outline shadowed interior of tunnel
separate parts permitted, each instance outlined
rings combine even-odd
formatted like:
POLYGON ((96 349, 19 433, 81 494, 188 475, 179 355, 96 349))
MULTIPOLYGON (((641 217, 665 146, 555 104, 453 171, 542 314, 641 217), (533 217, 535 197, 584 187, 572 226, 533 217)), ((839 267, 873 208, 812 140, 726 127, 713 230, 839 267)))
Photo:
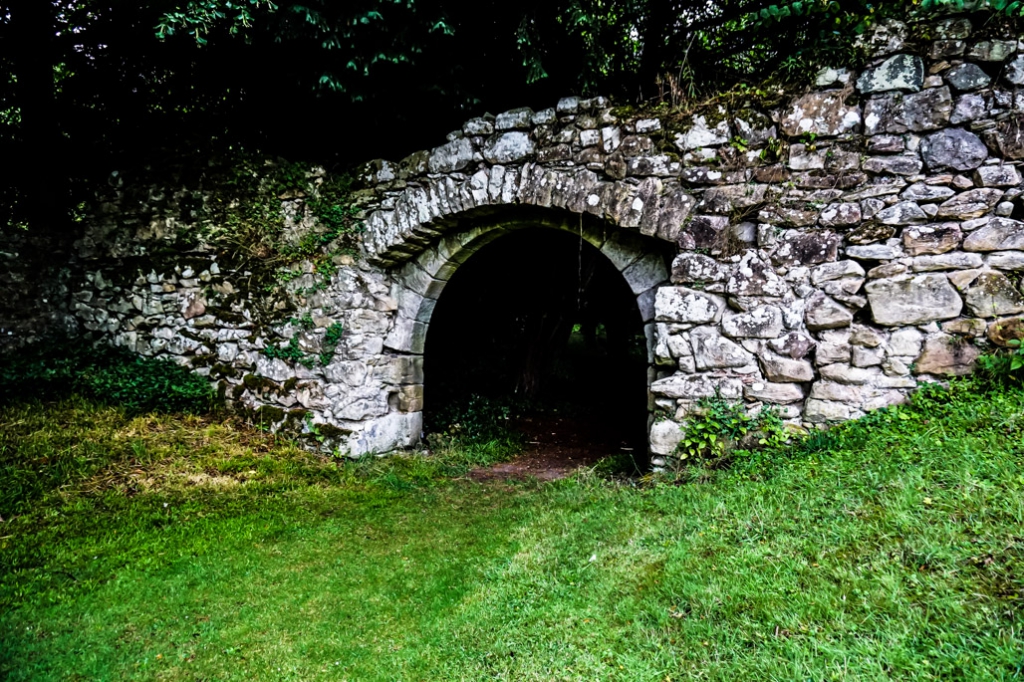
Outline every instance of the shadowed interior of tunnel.
POLYGON ((642 320, 634 293, 606 256, 579 236, 554 229, 526 228, 507 233, 482 248, 455 272, 438 301, 429 325, 424 354, 426 431, 487 427, 480 420, 502 421, 508 416, 507 426, 521 433, 529 450, 564 455, 583 464, 611 454, 633 453, 639 465, 646 455, 647 400, 647 353, 642 320))

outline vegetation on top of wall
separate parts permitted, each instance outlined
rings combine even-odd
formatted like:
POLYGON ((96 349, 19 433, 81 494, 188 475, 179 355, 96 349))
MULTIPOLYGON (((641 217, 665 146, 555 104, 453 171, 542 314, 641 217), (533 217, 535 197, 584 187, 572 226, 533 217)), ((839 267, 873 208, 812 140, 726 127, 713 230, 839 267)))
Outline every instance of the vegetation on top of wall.
POLYGON ((354 253, 357 236, 364 230, 352 198, 352 178, 346 174, 332 175, 309 164, 279 160, 265 161, 250 155, 242 155, 210 173, 205 184, 208 193, 198 212, 198 226, 181 235, 185 239, 205 242, 220 250, 240 267, 256 272, 261 285, 277 279, 276 271, 305 259, 317 265, 340 253, 354 253))

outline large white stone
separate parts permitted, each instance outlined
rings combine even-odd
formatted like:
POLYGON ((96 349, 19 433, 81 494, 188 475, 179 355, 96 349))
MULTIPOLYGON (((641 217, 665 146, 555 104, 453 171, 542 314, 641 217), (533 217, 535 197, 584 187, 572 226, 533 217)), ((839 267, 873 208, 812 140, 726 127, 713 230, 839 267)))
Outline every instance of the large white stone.
POLYGON ((703 324, 720 321, 725 304, 724 299, 716 295, 697 291, 683 287, 661 287, 656 291, 655 304, 655 319, 660 322, 695 324, 703 324))
POLYGON ((874 321, 878 324, 889 326, 906 326, 923 324, 934 321, 954 318, 959 315, 963 306, 963 301, 944 275, 938 274, 930 274, 869 281, 865 286, 874 321))

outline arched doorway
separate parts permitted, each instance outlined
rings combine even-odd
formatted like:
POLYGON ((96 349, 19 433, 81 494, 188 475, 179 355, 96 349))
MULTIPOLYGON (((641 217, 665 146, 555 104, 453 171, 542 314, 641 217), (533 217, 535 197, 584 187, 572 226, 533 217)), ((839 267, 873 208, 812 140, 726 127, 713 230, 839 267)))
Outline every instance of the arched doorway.
POLYGON ((480 248, 451 274, 431 313, 424 349, 424 403, 426 431, 449 428, 459 414, 473 418, 483 412, 494 416, 496 407, 514 417, 510 427, 520 432, 534 449, 587 464, 609 454, 630 453, 641 465, 646 458, 649 362, 644 323, 635 292, 613 261, 580 234, 542 227, 521 227, 503 234, 480 248))

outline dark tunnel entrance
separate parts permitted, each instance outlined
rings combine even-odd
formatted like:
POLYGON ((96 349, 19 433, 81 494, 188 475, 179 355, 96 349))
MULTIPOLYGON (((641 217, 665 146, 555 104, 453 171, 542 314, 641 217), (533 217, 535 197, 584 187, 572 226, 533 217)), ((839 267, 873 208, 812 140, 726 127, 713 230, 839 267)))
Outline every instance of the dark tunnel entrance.
POLYGON ((647 397, 647 351, 642 318, 635 297, 623 277, 602 252, 576 235, 553 229, 523 228, 501 237, 482 248, 452 275, 431 317, 424 353, 426 430, 430 434, 459 429, 487 429, 487 422, 510 417, 505 425, 523 437, 527 453, 538 451, 585 465, 609 455, 631 454, 638 467, 646 465, 647 397))

